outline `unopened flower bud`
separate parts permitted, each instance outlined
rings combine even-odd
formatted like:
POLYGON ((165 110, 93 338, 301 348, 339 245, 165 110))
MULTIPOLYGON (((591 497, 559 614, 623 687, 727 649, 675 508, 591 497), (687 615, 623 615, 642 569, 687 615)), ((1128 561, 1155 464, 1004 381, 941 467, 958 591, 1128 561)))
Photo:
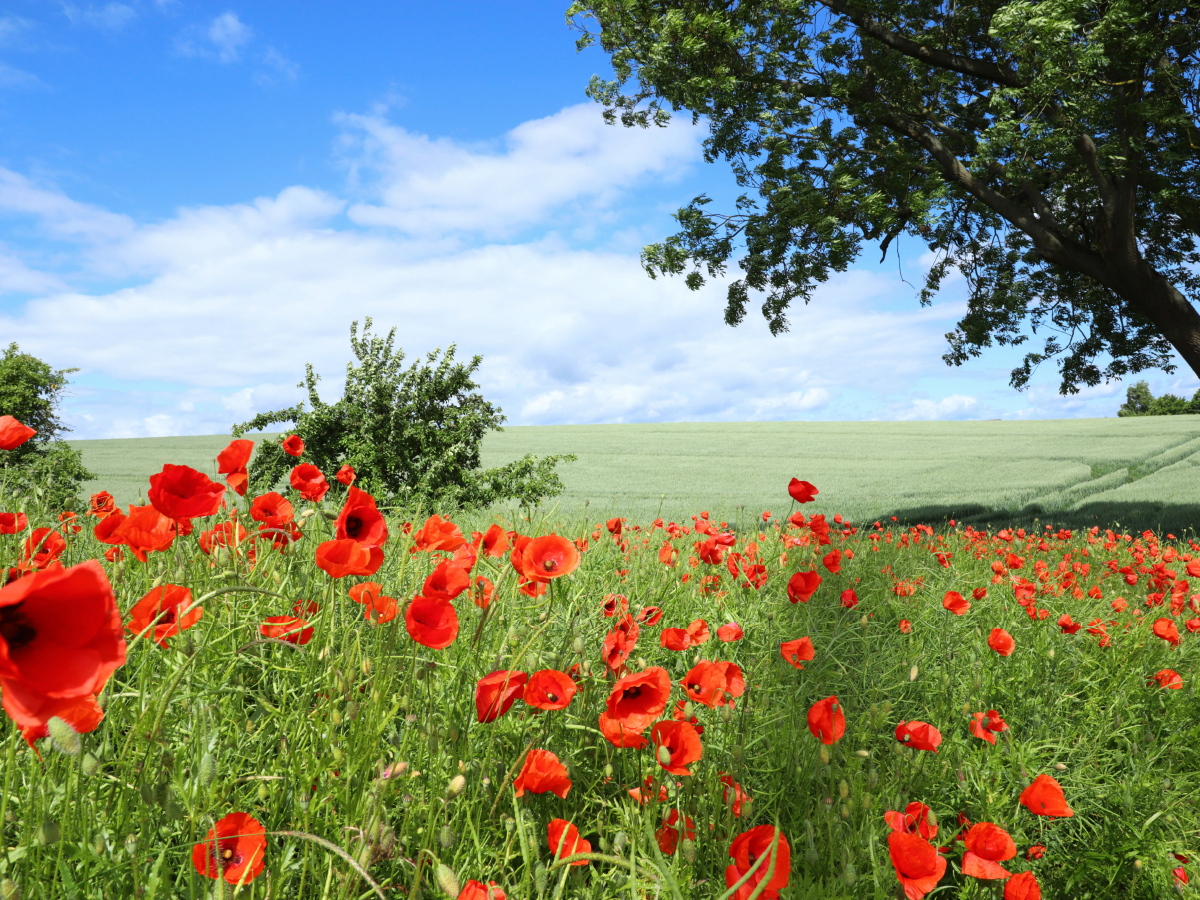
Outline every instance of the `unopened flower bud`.
POLYGON ((448 896, 452 898, 457 898, 460 892, 460 887, 457 875, 449 866, 439 862, 435 871, 435 880, 441 890, 448 896))
POLYGON ((852 863, 845 866, 843 874, 843 878, 847 886, 853 886, 857 880, 857 871, 852 863))
POLYGON ((850 792, 850 788, 847 782, 844 779, 839 781, 838 788, 839 798, 845 799, 849 797, 850 792))
POLYGON ((447 797, 452 798, 457 796, 464 790, 466 783, 466 779, 464 775, 460 774, 452 778, 448 784, 446 790, 447 797))
POLYGON ((36 833, 35 837, 38 843, 44 846, 50 846, 57 843, 61 838, 61 832, 58 823, 53 818, 47 817, 43 819, 36 833))
POLYGON ((203 756, 200 763, 198 775, 199 781, 202 786, 207 787, 213 783, 217 776, 217 762, 215 756, 210 752, 206 752, 203 756))
POLYGON ((82 751, 82 746, 79 736, 72 726, 62 719, 56 716, 50 718, 47 722, 47 728, 51 739, 56 749, 65 754, 74 757, 79 755, 82 751))
POLYGON ((21 900, 21 896, 19 888, 15 882, 8 878, 4 878, 0 885, 0 900, 21 900))
POLYGON ((680 844, 680 851, 683 857, 689 864, 694 863, 696 856, 696 846, 695 841, 689 838, 685 838, 680 844))
POLYGON ((440 830, 438 836, 438 841, 442 848, 448 850, 453 848, 457 842, 457 836, 453 828, 449 825, 444 825, 440 830))
POLYGON ((665 767, 670 765, 671 761, 671 754, 669 749, 664 745, 660 745, 657 752, 657 758, 660 764, 665 767))
POLYGON ((89 752, 85 753, 81 762, 81 770, 85 776, 92 777, 98 773, 101 767, 101 764, 98 758, 89 752))
POLYGON ((910 682, 915 681, 918 676, 919 672, 919 668, 917 664, 913 664, 910 670, 909 678, 910 676, 910 682))
POLYGON ((613 845, 613 853, 620 856, 627 845, 628 837, 624 831, 618 831, 614 838, 613 845))
POLYGON ((822 765, 829 765, 831 757, 828 749, 823 745, 819 750, 819 760, 822 765))

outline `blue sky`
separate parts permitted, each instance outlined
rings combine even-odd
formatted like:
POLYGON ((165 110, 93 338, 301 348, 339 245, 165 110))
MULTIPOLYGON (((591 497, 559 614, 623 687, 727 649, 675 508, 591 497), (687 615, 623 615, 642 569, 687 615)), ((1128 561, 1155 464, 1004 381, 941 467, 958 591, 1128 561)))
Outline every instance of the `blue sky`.
MULTIPOLYGON (((962 285, 949 283, 932 309, 915 303, 925 248, 908 243, 887 264, 868 251, 855 268, 822 286, 811 306, 794 311, 791 332, 774 339, 755 313, 737 330, 723 325, 723 287, 691 293, 677 280, 649 280, 637 265, 640 246, 671 233, 670 212, 702 192, 727 203, 736 191, 726 167, 701 162, 702 129, 683 116, 666 129, 645 131, 606 126, 584 92, 589 76, 607 69, 599 49, 578 54, 562 18, 566 3, 209 3, 145 0, 91 4, 17 0, 0 7, 0 336, 60 367, 79 366, 63 413, 80 438, 212 433, 261 411, 294 404, 306 361, 318 367, 329 399, 338 395, 352 320, 373 316, 377 330, 393 327, 410 358, 455 341, 461 356, 484 355, 479 377, 485 396, 502 406, 511 424, 782 419, 1022 418, 1114 415, 1125 388, 1115 383, 1062 399, 1051 371, 1023 394, 1006 387, 1014 355, 997 351, 956 370, 943 365, 944 336, 962 311, 962 285)), ((1152 389, 1189 395, 1200 385, 1183 366, 1177 376, 1151 375, 1152 389)))

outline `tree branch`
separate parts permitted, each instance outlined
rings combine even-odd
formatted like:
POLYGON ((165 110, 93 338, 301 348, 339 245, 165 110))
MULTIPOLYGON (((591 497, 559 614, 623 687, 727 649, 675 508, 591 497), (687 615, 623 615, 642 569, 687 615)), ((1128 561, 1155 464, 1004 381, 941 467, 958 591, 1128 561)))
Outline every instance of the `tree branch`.
POLYGON ((926 46, 887 28, 875 18, 852 8, 843 0, 816 0, 822 5, 834 12, 851 20, 860 31, 901 53, 920 60, 938 68, 947 69, 1009 87, 1024 87, 1027 83, 1015 73, 994 63, 962 56, 926 46))

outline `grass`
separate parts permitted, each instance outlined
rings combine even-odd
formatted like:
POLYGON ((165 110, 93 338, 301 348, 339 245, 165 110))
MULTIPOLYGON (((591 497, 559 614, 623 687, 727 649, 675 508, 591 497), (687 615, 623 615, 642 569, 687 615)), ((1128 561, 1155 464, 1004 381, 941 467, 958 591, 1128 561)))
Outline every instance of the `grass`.
MULTIPOLYGON (((203 618, 162 646, 130 632, 128 658, 103 691, 104 720, 72 756, 43 739, 39 758, 9 726, 4 737, 3 888, 27 898, 335 898, 444 896, 450 881, 494 880, 514 898, 720 897, 732 840, 754 826, 777 823, 792 847, 785 900, 897 897, 884 814, 918 800, 932 808, 949 865, 937 897, 986 898, 999 893, 960 872, 959 816, 1004 827, 1019 850, 1006 869, 1034 872, 1048 898, 1161 898, 1173 893, 1175 856, 1200 852, 1200 729, 1196 716, 1198 638, 1187 629, 1187 562, 1200 546, 1154 534, 978 531, 965 527, 834 528, 825 547, 811 528, 744 518, 731 550, 760 561, 767 580, 757 588, 719 563, 692 562, 703 534, 664 531, 633 515, 619 539, 577 511, 561 531, 588 544, 579 567, 539 599, 520 592, 509 558, 480 558, 475 571, 498 584, 488 615, 460 594, 458 638, 441 651, 414 642, 402 611, 444 553, 414 552, 412 529, 395 520, 376 581, 402 608, 396 619, 375 625, 346 594, 361 578, 332 579, 314 565, 314 548, 333 535, 334 494, 321 505, 301 504, 304 537, 286 554, 262 545, 203 549, 207 521, 146 561, 109 562, 88 529, 67 535, 63 564, 102 559, 125 622, 133 605, 157 585, 183 584, 203 606, 203 618), (686 699, 680 681, 702 660, 733 661, 745 674, 746 689, 731 706, 686 708, 702 727, 703 755, 687 776, 666 774, 652 750, 616 749, 597 729, 612 687, 602 648, 618 619, 605 613, 611 603, 663 609, 661 623, 644 624, 625 665, 634 673, 663 666, 675 684, 664 718, 686 699), (265 873, 248 883, 223 887, 197 873, 190 855, 215 821, 234 811, 250 814, 267 829, 265 873), (493 670, 574 670, 580 690, 566 709, 542 713, 521 702, 492 723, 477 720, 476 682, 493 670), (512 779, 529 747, 556 753, 572 780, 568 796, 513 794, 512 779), (307 601, 318 603, 311 642, 297 646, 260 640, 259 623, 307 601), (1017 798, 1038 773, 1057 777, 1075 816, 1050 820, 1030 814, 1017 798), (546 830, 556 817, 571 821, 602 857, 576 868, 555 863, 546 830), (736 620, 745 636, 729 644, 715 638, 677 653, 662 646, 660 634, 703 618, 711 628, 736 620), (812 704, 834 695, 845 712, 846 734, 829 746, 815 739, 806 721, 812 704), (901 720, 931 722, 944 736, 936 754, 900 746, 894 732, 901 720), (993 746, 969 734, 972 713, 996 709, 1010 726, 993 746), (810 600, 789 603, 788 581, 797 571, 818 571, 824 579, 810 600), (816 655, 799 670, 780 657, 781 642, 809 635, 816 655), (692 818, 696 833, 670 852, 665 816, 692 818), (725 800, 724 772, 754 799, 738 816, 725 800), (1158 617, 1176 621, 1183 640, 1174 648, 1150 631, 1158 617), (639 806, 627 793, 648 777, 666 798, 639 806), (994 627, 1011 632, 1017 650, 1002 658, 986 642, 994 627), (965 594, 972 606, 961 618, 942 608, 948 590, 965 594), (1167 667, 1181 674, 1182 690, 1167 690, 1147 681, 1167 667), (1064 612, 1086 626, 1072 636, 1055 624, 1064 612), (1107 624, 1108 641, 1086 629, 1095 619, 1107 624), (662 562, 667 540, 679 554, 673 567, 662 562), (835 548, 842 564, 821 562, 835 548)), ((618 491, 667 468, 671 446, 691 449, 678 467, 731 484, 732 449, 749 444, 756 428, 704 426, 626 429, 626 446, 657 448, 653 462, 632 460, 618 491)), ((1073 448, 1054 447, 1068 475, 1119 458, 1153 461, 1190 440, 1189 432, 1114 431, 1075 429, 1073 448)), ((824 456, 791 457, 786 471, 814 480, 823 493, 805 512, 837 513, 851 467, 836 459, 834 426, 822 426, 824 456)), ((846 453, 867 454, 868 438, 890 432, 895 457, 937 444, 928 472, 948 458, 937 426, 845 426, 846 453)), ((745 468, 748 510, 792 511, 785 492, 754 493, 754 471, 787 429, 764 426, 745 468)), ((585 499, 614 444, 586 458, 585 430, 560 429, 562 446, 582 456, 572 499, 585 499)), ((1070 485, 1055 475, 1028 475, 1022 489, 992 479, 997 498, 1070 485)), ((0 564, 16 565, 27 533, 0 537, 0 564)), ((1186 455, 1114 491, 1168 477, 1186 455)), ((548 527, 536 518, 503 523, 527 535, 548 527)), ((30 528, 56 522, 51 512, 30 509, 30 528)), ((675 474, 676 503, 698 489, 675 474)), ((480 514, 458 520, 467 532, 490 523, 480 514)))
MULTIPOLYGON (((904 522, 943 522, 952 517, 976 525, 1032 524, 1035 519, 1076 528, 1099 522, 1182 531, 1200 519, 1200 481, 1187 473, 1200 462, 1200 416, 1018 422, 724 423, 514 427, 487 436, 483 449, 484 466, 497 465, 529 453, 576 453, 578 462, 560 468, 567 489, 557 502, 562 517, 623 515, 647 521, 660 514, 678 519, 703 508, 731 521, 778 507, 780 486, 799 473, 820 486, 824 496, 855 522, 895 517, 904 522)), ((229 439, 225 436, 72 442, 84 451, 84 463, 99 476, 88 490, 108 489, 123 503, 133 502, 151 474, 170 461, 214 472, 213 458, 229 439)))

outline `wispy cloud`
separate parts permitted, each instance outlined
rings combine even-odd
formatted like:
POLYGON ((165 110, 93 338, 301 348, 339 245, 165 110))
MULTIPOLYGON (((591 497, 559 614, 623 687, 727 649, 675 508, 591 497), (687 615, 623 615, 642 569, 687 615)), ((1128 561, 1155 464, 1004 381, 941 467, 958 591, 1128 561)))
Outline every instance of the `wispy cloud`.
POLYGON ((273 47, 268 46, 262 58, 262 69, 253 76, 256 82, 263 86, 269 87, 277 84, 294 82, 298 77, 300 69, 299 65, 286 57, 273 47))
POLYGON ((253 30, 241 21, 236 13, 229 10, 217 16, 206 25, 191 28, 178 43, 178 50, 185 55, 207 58, 226 64, 240 60, 242 50, 253 38, 253 30))
POLYGON ((80 6, 73 4, 63 4, 63 12, 72 24, 81 24, 111 31, 120 31, 138 15, 134 8, 124 3, 111 2, 102 6, 94 5, 80 6))

